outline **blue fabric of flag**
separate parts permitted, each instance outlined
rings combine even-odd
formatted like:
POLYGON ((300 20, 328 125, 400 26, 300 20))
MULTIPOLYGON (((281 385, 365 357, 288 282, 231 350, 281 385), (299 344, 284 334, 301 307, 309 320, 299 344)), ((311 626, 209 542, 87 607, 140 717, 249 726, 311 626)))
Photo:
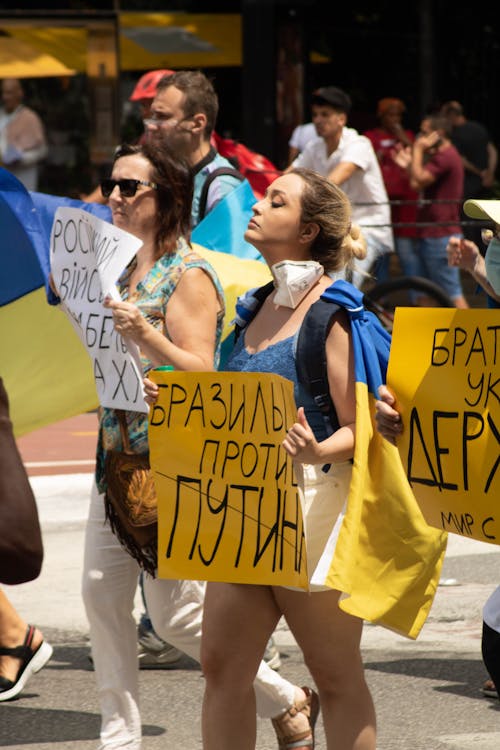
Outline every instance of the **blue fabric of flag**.
POLYGON ((379 386, 385 383, 390 349, 391 337, 375 315, 364 308, 362 292, 350 283, 340 279, 333 284, 321 295, 322 299, 333 302, 346 309, 350 318, 355 359, 355 370, 356 382, 366 383, 370 393, 377 396, 379 386))
POLYGON ((108 221, 112 220, 109 207, 99 204, 94 204, 75 199, 36 192, 28 192, 20 181, 5 169, 0 168, 0 219, 2 230, 0 238, 0 254, 2 265, 2 273, 0 277, 0 306, 8 304, 37 289, 45 284, 50 302, 55 302, 54 297, 48 287, 50 240, 51 229, 57 207, 64 206, 79 208, 108 221))
POLYGON ((192 231, 191 240, 211 250, 234 255, 240 258, 248 259, 263 260, 259 251, 244 240, 243 236, 249 221, 253 214, 252 207, 255 203, 256 199, 249 182, 245 179, 219 202, 192 231))

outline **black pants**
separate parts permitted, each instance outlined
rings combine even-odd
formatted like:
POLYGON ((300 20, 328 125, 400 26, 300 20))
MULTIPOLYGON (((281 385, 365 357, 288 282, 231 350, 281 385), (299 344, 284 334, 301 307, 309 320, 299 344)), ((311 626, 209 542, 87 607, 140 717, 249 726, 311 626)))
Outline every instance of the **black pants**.
POLYGON ((483 620, 482 639, 482 655, 485 666, 489 674, 497 689, 500 689, 500 633, 490 628, 483 620))

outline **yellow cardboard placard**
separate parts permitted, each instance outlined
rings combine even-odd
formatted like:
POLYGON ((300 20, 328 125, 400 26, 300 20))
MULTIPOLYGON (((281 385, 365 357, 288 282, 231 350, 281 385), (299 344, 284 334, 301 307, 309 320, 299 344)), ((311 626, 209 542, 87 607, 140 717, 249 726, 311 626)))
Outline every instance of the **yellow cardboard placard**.
POLYGON ((396 395, 404 426, 403 436, 398 439, 398 447, 408 479, 426 520, 431 525, 449 532, 500 545, 500 509, 498 502, 500 491, 500 310, 465 310, 400 308, 396 311, 387 380, 396 395))
POLYGON ((152 370, 148 376, 160 386, 160 395, 149 416, 150 460, 158 496, 159 518, 158 547, 158 573, 160 577, 274 585, 287 585, 306 589, 308 584, 302 511, 291 459, 281 446, 287 427, 295 421, 296 410, 291 382, 277 375, 255 373, 211 372, 171 372, 152 370))

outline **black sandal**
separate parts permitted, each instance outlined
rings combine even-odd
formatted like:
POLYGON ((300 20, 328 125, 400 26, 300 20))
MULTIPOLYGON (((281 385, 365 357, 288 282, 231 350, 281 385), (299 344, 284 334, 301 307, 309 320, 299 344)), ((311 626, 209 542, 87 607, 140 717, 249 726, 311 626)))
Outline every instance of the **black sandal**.
POLYGON ((18 695, 22 690, 31 676, 42 669, 51 657, 53 652, 52 646, 43 640, 35 651, 32 646, 35 630, 34 626, 28 625, 27 631, 23 645, 11 648, 0 646, 0 656, 9 656, 13 658, 20 659, 21 663, 15 680, 12 681, 0 675, 0 702, 7 701, 18 695))

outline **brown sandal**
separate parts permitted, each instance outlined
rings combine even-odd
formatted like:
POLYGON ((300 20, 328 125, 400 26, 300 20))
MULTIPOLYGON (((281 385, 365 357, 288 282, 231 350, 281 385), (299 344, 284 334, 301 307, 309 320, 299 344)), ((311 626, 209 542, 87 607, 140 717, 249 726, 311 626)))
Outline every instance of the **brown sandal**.
POLYGON ((307 687, 301 687, 306 695, 306 699, 297 703, 289 709, 280 717, 271 720, 278 739, 278 746, 280 750, 309 750, 314 749, 314 729, 319 712, 320 707, 319 698, 315 691, 307 687), (293 719, 298 713, 302 713, 308 719, 309 727, 307 731, 299 732, 295 731, 293 719))

